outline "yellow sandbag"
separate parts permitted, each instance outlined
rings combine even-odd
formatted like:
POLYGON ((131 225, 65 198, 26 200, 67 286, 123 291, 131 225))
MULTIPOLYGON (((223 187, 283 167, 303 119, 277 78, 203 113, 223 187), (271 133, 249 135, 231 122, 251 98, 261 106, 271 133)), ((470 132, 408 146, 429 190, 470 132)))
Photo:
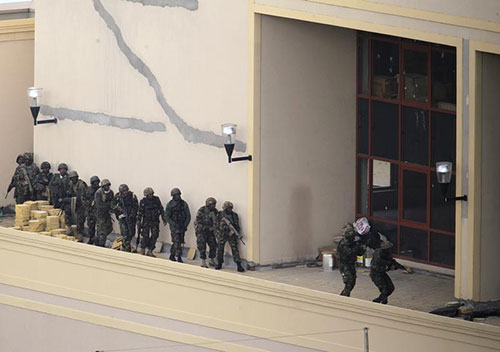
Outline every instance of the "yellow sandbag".
POLYGON ((43 231, 39 233, 42 235, 49 236, 51 236, 51 232, 49 231, 43 231))
POLYGON ((59 223, 59 217, 57 216, 47 216, 46 221, 46 230, 49 231, 55 230, 60 228, 59 223))
POLYGON ((15 219, 14 226, 19 227, 28 226, 29 222, 29 218, 28 220, 24 220, 20 219, 21 220, 15 219))
POLYGON ((52 237, 54 237, 62 239, 67 239, 68 237, 67 235, 63 234, 56 234, 52 237))
POLYGON ((22 231, 31 231, 29 229, 29 225, 26 225, 22 227, 22 231))
POLYGON ((55 229, 50 231, 53 236, 63 234, 65 234, 67 230, 65 229, 57 228, 59 229, 55 229))
POLYGON ((52 209, 54 209, 54 206, 52 205, 40 205, 39 208, 41 211, 47 211, 47 212, 52 209))
POLYGON ((45 230, 45 222, 44 222, 40 220, 31 220, 30 219, 28 229, 29 227, 29 231, 34 232, 40 232, 45 230))
POLYGON ((16 204, 15 209, 16 217, 28 217, 30 216, 30 212, 31 210, 29 206, 24 204, 16 204))
POLYGON ((45 200, 37 200, 36 202, 40 210, 41 205, 42 206, 49 205, 49 202, 45 200))
POLYGON ((62 210, 60 209, 49 209, 48 212, 49 215, 52 216, 60 216, 62 214, 62 210))
POLYGON ((39 220, 44 219, 48 216, 48 212, 39 210, 34 210, 32 211, 31 212, 31 219, 35 220, 39 220))
POLYGON ((26 205, 30 207, 30 211, 33 210, 39 210, 39 207, 37 202, 35 201, 27 201, 23 203, 25 204, 23 205, 26 205))

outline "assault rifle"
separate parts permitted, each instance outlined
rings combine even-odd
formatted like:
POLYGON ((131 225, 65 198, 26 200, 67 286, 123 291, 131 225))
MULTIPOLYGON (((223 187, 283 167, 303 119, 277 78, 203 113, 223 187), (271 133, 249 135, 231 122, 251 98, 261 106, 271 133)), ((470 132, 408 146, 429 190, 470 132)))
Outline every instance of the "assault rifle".
POLYGON ((244 244, 242 245, 246 245, 246 243, 242 240, 243 236, 238 232, 227 218, 223 217, 222 218, 222 219, 228 226, 232 233, 232 234, 236 235, 239 240, 244 244))

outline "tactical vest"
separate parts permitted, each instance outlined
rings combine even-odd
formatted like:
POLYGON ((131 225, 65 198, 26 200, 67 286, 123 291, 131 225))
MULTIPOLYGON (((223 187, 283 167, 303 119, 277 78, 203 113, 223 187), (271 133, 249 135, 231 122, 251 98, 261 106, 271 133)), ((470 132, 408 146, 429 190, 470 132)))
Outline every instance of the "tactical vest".
POLYGON ((151 200, 146 197, 142 199, 144 206, 144 215, 143 213, 144 220, 152 222, 157 222, 159 221, 159 217, 161 214, 160 210, 161 206, 161 204, 158 197, 154 196, 151 200))
POLYGON ((183 225, 187 218, 185 210, 184 212, 185 207, 184 205, 184 201, 180 200, 171 209, 171 215, 173 222, 177 225, 183 225))

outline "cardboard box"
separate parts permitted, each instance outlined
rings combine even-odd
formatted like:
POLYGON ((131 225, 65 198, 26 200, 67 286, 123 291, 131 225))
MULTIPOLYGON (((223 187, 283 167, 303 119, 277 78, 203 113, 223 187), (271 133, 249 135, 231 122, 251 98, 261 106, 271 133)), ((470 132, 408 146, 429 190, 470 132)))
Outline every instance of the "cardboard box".
POLYGON ((52 205, 40 205, 39 208, 41 211, 45 211, 49 212, 47 211, 54 209, 54 206, 52 205))
POLYGON ((27 201, 23 203, 25 204, 23 205, 26 205, 30 207, 30 211, 33 210, 39 210, 39 206, 37 202, 35 201, 27 201))
POLYGON ((396 99, 398 96, 398 82, 397 77, 393 77, 381 75, 373 76, 373 95, 384 98, 389 99, 396 99))
POLYGON ((28 228, 29 226, 29 231, 34 232, 41 232, 45 230, 45 222, 44 222, 40 220, 30 220, 29 223, 28 228))
POLYGON ((28 218, 29 220, 31 210, 30 207, 30 206, 23 204, 16 204, 15 206, 15 210, 16 218, 28 218))
POLYGON ((41 206, 44 205, 49 205, 49 202, 45 200, 37 200, 36 203, 38 204, 39 210, 41 206))
POLYGON ((427 76, 416 74, 407 73, 404 77, 405 81, 404 92, 406 100, 421 101, 423 102, 427 101, 427 76))
POLYGON ((62 216, 60 215, 64 212, 60 209, 55 209, 53 208, 48 210, 48 214, 51 216, 62 216))
POLYGON ((47 231, 51 231, 55 229, 59 229, 60 227, 59 217, 57 216, 47 216, 46 221, 46 229, 47 231))
POLYGON ((32 210, 31 213, 31 219, 36 220, 38 220, 47 218, 48 214, 46 211, 36 210, 32 210))

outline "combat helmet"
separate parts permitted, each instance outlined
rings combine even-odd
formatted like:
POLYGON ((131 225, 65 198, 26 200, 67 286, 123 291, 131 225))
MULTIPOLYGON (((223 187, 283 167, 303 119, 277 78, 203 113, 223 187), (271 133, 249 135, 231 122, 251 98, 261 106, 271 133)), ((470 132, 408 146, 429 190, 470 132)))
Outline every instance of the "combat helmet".
POLYGON ((58 170, 64 169, 68 170, 68 167, 66 163, 60 163, 58 166, 58 170))
POLYGON ((150 187, 148 187, 144 189, 144 196, 152 195, 154 194, 154 190, 150 187))
POLYGON ((206 199, 206 206, 215 205, 216 205, 217 202, 215 198, 211 197, 210 197, 206 199))
POLYGON ((93 184, 91 183, 98 182, 99 184, 100 180, 98 176, 92 176, 90 179, 90 183, 93 184))
POLYGON ((68 172, 68 177, 71 178, 75 177, 79 177, 78 173, 76 171, 72 170, 73 171, 68 172))
POLYGON ((355 234, 356 234, 355 231, 353 224, 349 223, 346 223, 343 227, 341 231, 342 235, 349 238, 354 238, 355 234))
POLYGON ((108 186, 112 185, 111 184, 111 182, 107 179, 103 179, 101 182, 101 187, 108 186))
POLYGON ((50 169, 51 167, 50 163, 46 161, 44 161, 43 163, 42 161, 40 168, 43 169, 50 169))
POLYGON ((233 208, 233 203, 229 201, 225 201, 223 204, 222 209, 225 210, 228 208, 233 208))
POLYGON ((124 184, 121 184, 119 187, 119 192, 121 193, 129 191, 129 189, 128 185, 124 184))
POLYGON ((22 162, 18 161, 21 159, 22 160, 24 159, 24 155, 23 154, 19 154, 16 159, 16 163, 20 164, 22 162))
POLYGON ((33 161, 33 153, 31 152, 27 152, 23 154, 23 157, 25 160, 29 160, 33 161))
POLYGON ((181 192, 179 188, 173 188, 171 191, 171 196, 173 196, 177 194, 179 194, 180 196, 181 192))

